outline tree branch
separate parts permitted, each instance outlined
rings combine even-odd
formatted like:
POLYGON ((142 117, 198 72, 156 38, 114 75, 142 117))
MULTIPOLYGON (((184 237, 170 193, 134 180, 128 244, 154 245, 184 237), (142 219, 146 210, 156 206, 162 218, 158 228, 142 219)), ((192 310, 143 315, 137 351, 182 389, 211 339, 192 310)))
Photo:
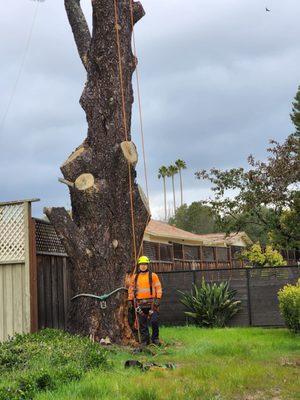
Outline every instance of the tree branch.
POLYGON ((44 213, 48 218, 54 227, 57 234, 59 238, 62 242, 66 250, 69 255, 75 253, 81 257, 86 247, 85 241, 82 237, 82 233, 80 231, 78 227, 73 221, 67 211, 64 208, 60 207, 58 208, 44 208, 44 213))
POLYGON ((79 55, 86 70, 87 70, 87 54, 90 46, 91 36, 88 25, 80 5, 80 0, 65 0, 65 7, 70 25, 72 29, 73 34, 79 55))
POLYGON ((139 1, 137 2, 133 2, 133 20, 134 24, 138 22, 145 14, 145 12, 141 3, 139 1))

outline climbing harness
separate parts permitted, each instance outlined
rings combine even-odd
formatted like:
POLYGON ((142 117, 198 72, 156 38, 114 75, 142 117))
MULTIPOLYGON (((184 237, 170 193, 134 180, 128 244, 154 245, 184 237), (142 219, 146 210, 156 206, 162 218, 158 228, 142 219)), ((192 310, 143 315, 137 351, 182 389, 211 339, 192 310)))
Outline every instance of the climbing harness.
POLYGON ((91 294, 82 293, 75 296, 70 300, 72 301, 76 299, 76 298, 83 297, 87 297, 96 299, 100 301, 100 307, 101 309, 105 309, 107 308, 107 304, 106 301, 109 297, 118 292, 123 290, 128 291, 128 289, 124 287, 120 287, 107 294, 106 294, 99 296, 91 294))

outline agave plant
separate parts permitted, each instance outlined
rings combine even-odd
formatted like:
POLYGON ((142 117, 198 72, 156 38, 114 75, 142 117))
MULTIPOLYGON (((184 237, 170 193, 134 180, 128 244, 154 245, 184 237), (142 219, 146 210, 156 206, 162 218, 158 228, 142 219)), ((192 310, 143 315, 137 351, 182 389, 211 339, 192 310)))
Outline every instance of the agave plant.
POLYGON ((228 282, 222 282, 219 284, 214 283, 212 284, 206 283, 204 278, 199 288, 194 284, 190 293, 179 292, 182 294, 181 303, 185 305, 189 311, 184 312, 186 315, 194 319, 195 323, 199 326, 204 327, 224 327, 228 322, 240 309, 241 301, 235 300, 236 290, 230 289, 228 282))

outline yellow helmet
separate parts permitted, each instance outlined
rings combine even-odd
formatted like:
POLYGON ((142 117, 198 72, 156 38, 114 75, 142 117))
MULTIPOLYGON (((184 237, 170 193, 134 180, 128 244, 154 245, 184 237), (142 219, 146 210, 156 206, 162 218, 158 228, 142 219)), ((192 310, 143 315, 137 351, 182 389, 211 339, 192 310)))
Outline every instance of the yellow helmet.
POLYGON ((149 264, 150 262, 149 258, 146 256, 141 256, 138 260, 138 265, 143 264, 149 264))

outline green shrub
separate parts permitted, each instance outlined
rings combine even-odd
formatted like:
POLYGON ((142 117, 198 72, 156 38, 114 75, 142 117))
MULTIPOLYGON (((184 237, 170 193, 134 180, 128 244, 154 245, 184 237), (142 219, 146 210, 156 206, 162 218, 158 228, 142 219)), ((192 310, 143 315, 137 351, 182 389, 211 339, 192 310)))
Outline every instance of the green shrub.
POLYGON ((184 313, 194 319, 196 324, 202 327, 224 327, 227 323, 240 309, 241 302, 235 300, 236 291, 229 288, 229 282, 223 282, 219 284, 207 284, 203 278, 200 288, 193 284, 193 288, 190 293, 179 292, 182 294, 181 303, 185 305, 190 311, 184 313))
POLYGON ((77 365, 70 365, 63 368, 58 372, 59 380, 63 382, 68 382, 81 379, 84 373, 84 370, 77 365))
POLYGON ((41 391, 46 390, 53 389, 55 386, 55 381, 54 383, 55 378, 54 378, 53 374, 46 372, 41 371, 33 377, 37 390, 41 391))
POLYGON ((91 346, 87 349, 87 353, 84 355, 82 363, 87 370, 95 368, 98 368, 105 365, 106 363, 106 353, 104 353, 102 347, 101 349, 98 345, 93 347, 91 346))
POLYGON ((9 370, 13 369, 17 367, 24 367, 26 363, 26 359, 24 356, 24 349, 19 345, 15 343, 13 339, 8 340, 10 341, 5 342, 5 344, 0 344, 0 372, 1 370, 2 369, 9 370))
POLYGON ((285 321, 286 326, 293 332, 300 332, 300 278, 295 286, 289 284, 283 287, 278 293, 280 311, 285 321))
POLYGON ((249 261, 253 265, 269 267, 272 266, 283 266, 287 264, 286 262, 280 253, 269 245, 266 246, 265 251, 263 251, 260 244, 256 243, 257 244, 252 245, 250 249, 242 252, 242 258, 249 261))
POLYGON ((7 342, 0 343, 0 400, 25 400, 34 398, 38 392, 55 389, 60 384, 80 379, 84 373, 92 369, 107 366, 107 352, 97 343, 91 342, 88 338, 71 335, 65 332, 56 330, 46 329, 34 334, 17 335, 7 342))

